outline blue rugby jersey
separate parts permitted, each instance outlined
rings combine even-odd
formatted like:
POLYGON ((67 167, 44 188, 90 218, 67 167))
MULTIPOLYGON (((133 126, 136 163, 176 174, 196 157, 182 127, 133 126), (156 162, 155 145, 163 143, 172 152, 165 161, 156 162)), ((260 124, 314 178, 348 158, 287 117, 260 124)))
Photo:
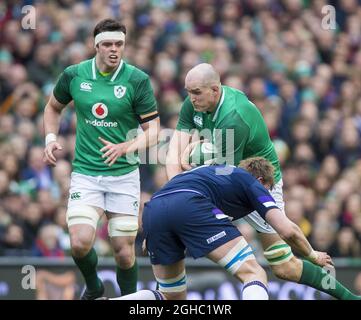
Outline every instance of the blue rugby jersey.
POLYGON ((214 165, 210 166, 202 166, 180 174, 171 179, 165 186, 153 195, 153 198, 161 197, 174 192, 191 191, 202 195, 210 199, 212 203, 226 214, 236 220, 245 216, 255 210, 264 218, 267 212, 273 208, 278 208, 275 201, 267 189, 256 179, 244 169, 221 165, 214 165))

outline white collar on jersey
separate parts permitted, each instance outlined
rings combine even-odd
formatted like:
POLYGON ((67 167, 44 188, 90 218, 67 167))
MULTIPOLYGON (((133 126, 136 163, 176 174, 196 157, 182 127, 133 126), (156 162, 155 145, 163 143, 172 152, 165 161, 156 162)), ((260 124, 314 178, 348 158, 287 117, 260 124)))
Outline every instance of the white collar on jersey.
MULTIPOLYGON (((123 61, 122 58, 118 67, 114 73, 110 81, 113 82, 115 80, 119 73, 123 65, 123 61)), ((92 61, 92 70, 93 80, 96 80, 96 67, 95 56, 92 61)))
POLYGON ((217 108, 212 120, 214 122, 216 119, 218 115, 220 108, 222 105, 224 101, 225 95, 225 91, 223 87, 221 87, 222 89, 222 94, 220 100, 220 101, 217 108))

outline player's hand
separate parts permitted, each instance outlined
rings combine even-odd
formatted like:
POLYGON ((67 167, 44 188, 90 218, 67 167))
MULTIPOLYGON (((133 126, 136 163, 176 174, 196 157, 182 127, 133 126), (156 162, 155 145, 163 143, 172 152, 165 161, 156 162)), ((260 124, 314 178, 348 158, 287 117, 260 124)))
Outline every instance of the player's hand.
POLYGON ((321 266, 319 267, 324 267, 326 266, 331 267, 329 266, 334 266, 334 264, 331 257, 325 252, 323 252, 315 251, 316 255, 317 253, 317 258, 316 258, 310 261, 313 262, 315 264, 321 266))
POLYGON ((193 168, 190 164, 189 161, 190 155, 191 153, 197 145, 201 143, 208 142, 208 140, 206 139, 204 140, 200 140, 193 142, 189 144, 188 145, 183 152, 183 153, 181 157, 181 166, 184 171, 185 171, 189 170, 193 168))
POLYGON ((43 161, 49 165, 54 166, 56 166, 56 162, 57 160, 54 154, 55 151, 58 150, 62 150, 62 147, 58 142, 54 141, 49 143, 48 143, 46 147, 44 148, 44 152, 43 161))
POLYGON ((103 153, 102 158, 106 158, 104 162, 104 163, 109 165, 109 167, 113 165, 119 157, 123 156, 126 152, 129 146, 129 142, 127 142, 116 144, 110 142, 100 137, 99 136, 99 140, 103 143, 104 147, 99 150, 103 153))

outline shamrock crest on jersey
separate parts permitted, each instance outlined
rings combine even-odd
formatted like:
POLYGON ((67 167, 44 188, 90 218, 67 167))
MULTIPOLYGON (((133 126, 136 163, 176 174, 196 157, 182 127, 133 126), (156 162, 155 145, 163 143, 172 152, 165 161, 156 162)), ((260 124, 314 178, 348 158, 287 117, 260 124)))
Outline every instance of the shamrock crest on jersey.
POLYGON ((125 87, 121 85, 117 86, 114 86, 114 94, 116 97, 120 99, 121 98, 125 95, 126 91, 126 87, 125 87))

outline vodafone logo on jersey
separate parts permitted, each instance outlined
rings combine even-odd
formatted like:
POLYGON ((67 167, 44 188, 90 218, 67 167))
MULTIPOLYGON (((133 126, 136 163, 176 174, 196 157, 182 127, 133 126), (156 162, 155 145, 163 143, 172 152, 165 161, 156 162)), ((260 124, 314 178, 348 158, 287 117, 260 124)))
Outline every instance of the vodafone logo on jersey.
POLYGON ((92 109, 92 113, 96 118, 100 119, 104 119, 108 114, 108 108, 105 104, 101 103, 97 103, 93 105, 92 109))
POLYGON ((116 122, 112 122, 104 120, 104 118, 106 118, 108 114, 108 108, 105 104, 98 102, 100 103, 95 103, 92 107, 92 113, 96 119, 85 119, 85 123, 93 126, 96 127, 116 128, 119 124, 116 122))

